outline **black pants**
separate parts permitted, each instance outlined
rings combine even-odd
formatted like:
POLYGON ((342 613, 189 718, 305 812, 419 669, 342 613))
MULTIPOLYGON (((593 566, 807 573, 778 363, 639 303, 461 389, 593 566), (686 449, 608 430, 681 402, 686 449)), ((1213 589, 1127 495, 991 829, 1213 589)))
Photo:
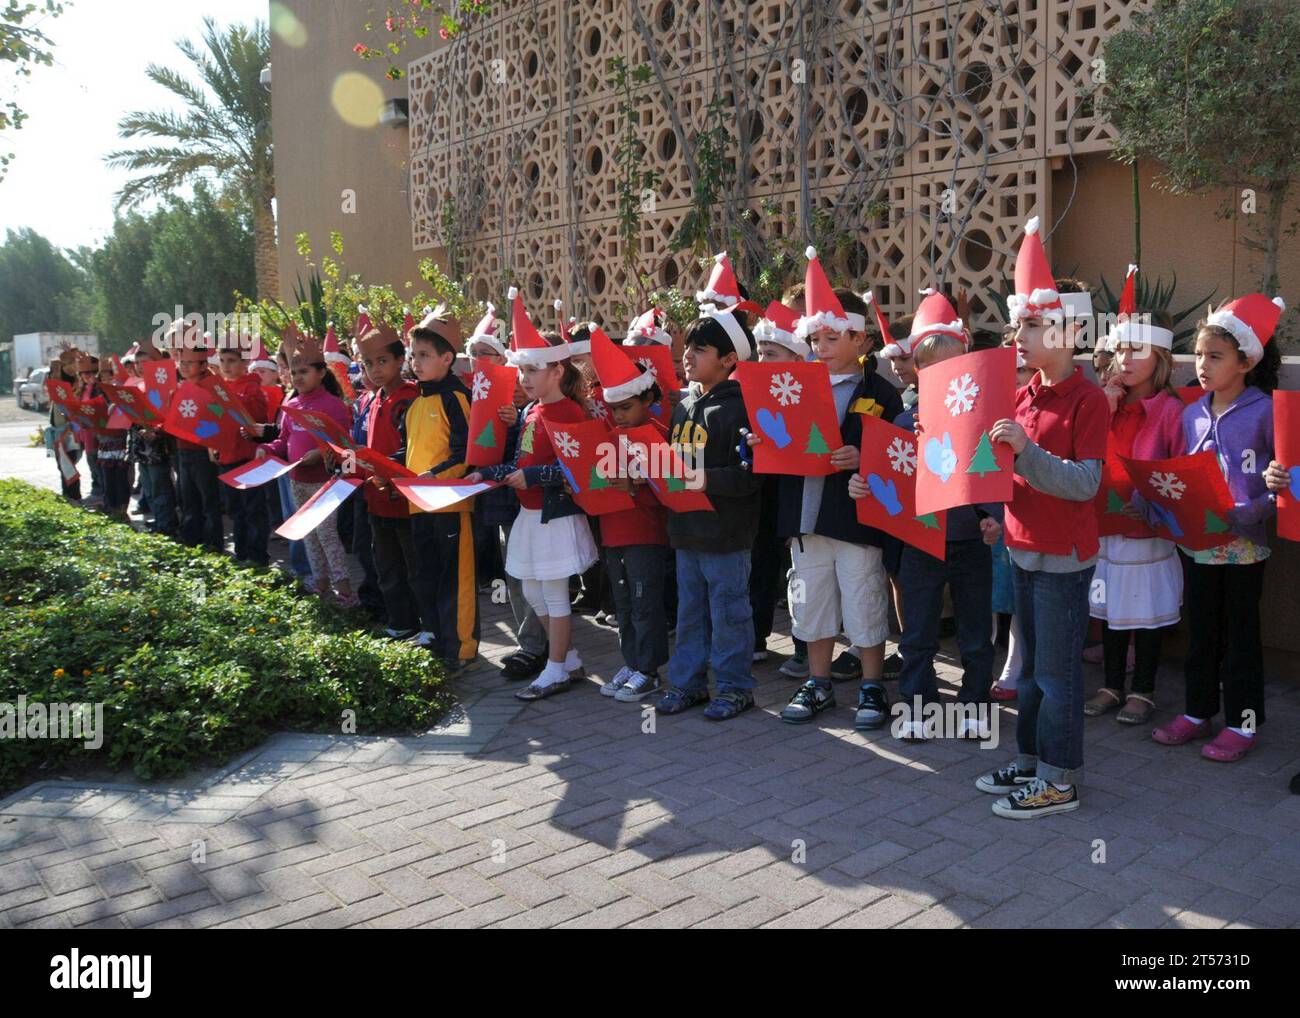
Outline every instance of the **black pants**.
POLYGON ((777 477, 764 478, 764 484, 760 497, 758 528, 752 548, 749 593, 755 636, 755 650, 764 648, 773 628, 774 615, 788 565, 788 551, 783 540, 778 536, 775 485, 777 477), (774 486, 769 498, 769 482, 774 486))
POLYGON ((104 508, 110 511, 121 510, 125 513, 130 499, 130 485, 129 464, 124 460, 111 460, 103 459, 98 462, 103 480, 104 508))
POLYGON ((1149 697, 1153 696, 1164 629, 1114 630, 1103 621, 1103 656, 1106 687, 1118 693, 1124 693, 1127 666, 1127 656, 1130 638, 1134 641, 1135 653, 1135 666, 1130 692, 1149 697))
POLYGON ((351 511, 353 515, 353 550, 363 570, 363 580, 357 591, 361 605, 371 617, 376 619, 384 617, 384 598, 379 584, 373 551, 370 522, 371 516, 363 496, 352 499, 351 511))
POLYGON ((1221 685, 1225 725, 1232 727, 1256 727, 1264 721, 1264 682, 1260 611, 1265 561, 1248 565, 1207 565, 1188 563, 1186 595, 1190 640, 1185 670, 1187 715, 1204 719, 1215 717, 1220 707, 1221 685))
POLYGON ((210 460, 206 449, 179 449, 178 454, 178 492, 182 506, 180 536, 182 542, 192 547, 201 544, 220 553, 224 547, 224 526, 221 512, 218 467, 210 460))
POLYGON ((416 567, 413 586, 421 603, 433 606, 437 620, 438 654, 448 660, 471 660, 477 655, 479 633, 473 528, 470 512, 421 512, 410 515, 411 535, 416 567))
POLYGON ((668 660, 667 616, 664 611, 664 581, 672 551, 664 545, 632 545, 604 548, 606 571, 612 590, 618 624, 620 647, 626 666, 652 677, 668 660))
MULTIPOLYGON (((269 563, 267 545, 269 534, 269 520, 266 508, 266 495, 262 487, 258 487, 240 490, 223 484, 227 506, 231 519, 235 559, 266 567, 269 563)), ((250 461, 221 466, 220 472, 235 469, 250 461)))
POLYGON ((409 517, 386 517, 373 514, 370 518, 371 544, 375 568, 384 603, 389 628, 401 632, 423 629, 436 634, 436 614, 431 607, 425 613, 421 612, 414 585, 416 563, 409 517))

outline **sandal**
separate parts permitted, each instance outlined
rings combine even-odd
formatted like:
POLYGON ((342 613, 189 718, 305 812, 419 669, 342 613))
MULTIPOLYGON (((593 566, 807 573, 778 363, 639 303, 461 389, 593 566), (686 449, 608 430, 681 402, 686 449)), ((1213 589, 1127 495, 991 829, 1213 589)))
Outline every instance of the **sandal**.
POLYGON ((1141 694, 1130 693, 1123 707, 1117 715, 1117 721, 1122 724, 1141 724, 1148 721, 1155 707, 1153 700, 1141 694))
POLYGON ((1102 686, 1095 695, 1083 704, 1083 712, 1086 716, 1093 717, 1099 716, 1119 706, 1122 702, 1119 695, 1108 687, 1102 686))

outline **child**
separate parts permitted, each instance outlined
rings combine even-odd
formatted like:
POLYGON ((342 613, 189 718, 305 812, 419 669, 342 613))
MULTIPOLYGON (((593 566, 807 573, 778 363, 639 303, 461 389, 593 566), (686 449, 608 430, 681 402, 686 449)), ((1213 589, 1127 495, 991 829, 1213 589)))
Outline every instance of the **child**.
MULTIPOLYGON (((392 485, 374 473, 363 488, 364 502, 368 513, 372 556, 383 600, 386 622, 385 635, 392 639, 409 639, 421 631, 420 615, 412 580, 416 568, 411 538, 409 503, 392 485)), ((376 391, 365 411, 365 445, 386 456, 394 457, 402 451, 405 414, 418 393, 417 386, 404 380, 401 374, 407 350, 395 330, 386 322, 368 323, 358 339, 357 347, 365 371, 376 391)))
MULTIPOLYGON (((289 563, 296 577, 305 584, 309 583, 311 575, 309 562, 304 542, 300 540, 289 541, 289 563)), ((283 341, 275 356, 276 367, 283 398, 293 394, 293 380, 290 368, 288 344, 283 341)), ((290 475, 284 474, 277 479, 277 491, 280 504, 281 521, 289 519, 296 510, 293 499, 290 475)))
MULTIPOLYGON (((265 443, 256 451, 257 460, 271 454, 298 464, 289 473, 293 503, 300 508, 329 480, 330 471, 315 438, 282 412, 277 423, 254 430, 265 443)), ((290 362, 294 393, 283 405, 296 410, 317 412, 333 418, 346 432, 351 426, 351 413, 342 398, 342 392, 336 377, 329 369, 318 341, 302 340, 299 350, 292 355, 290 362)), ((329 519, 309 533, 303 541, 310 565, 314 592, 323 599, 331 594, 331 582, 338 603, 345 607, 355 607, 360 603, 351 587, 347 556, 340 540, 335 520, 329 519)))
MULTIPOLYGON (((98 436, 95 429, 74 424, 72 428, 86 455, 86 465, 91 477, 91 491, 83 507, 90 509, 102 508, 105 494, 102 469, 96 452, 98 436)), ((80 398, 91 399, 98 395, 99 359, 90 353, 78 352, 75 363, 76 377, 76 395, 80 398)))
MULTIPOLYGON (((920 341, 913 339, 913 315, 908 315, 897 319, 882 328, 887 328, 887 333, 883 334, 881 341, 884 345, 880 352, 880 357, 888 360, 892 372, 902 385, 901 400, 905 410, 912 410, 919 397, 917 382, 917 370, 913 360, 915 347, 920 341)), ((878 317, 880 312, 870 291, 865 295, 876 309, 878 317)))
MULTIPOLYGON (((865 371, 867 354, 866 303, 849 291, 831 291, 814 248, 808 247, 804 311, 795 333, 810 340, 814 356, 827 367, 844 445, 831 453, 830 463, 838 472, 827 477, 781 477, 778 532, 791 539, 792 570, 788 595, 794 635, 807 643, 810 677, 780 714, 786 723, 810 723, 818 713, 834 707, 832 657, 836 640, 842 629, 858 652, 863 676, 855 722, 859 729, 877 728, 887 720, 888 699, 882 681, 884 645, 888 630, 887 585, 883 564, 883 534, 859 523, 847 483, 858 466, 862 411, 893 420, 903 409, 896 389, 876 373, 865 371)), ((758 444, 758 436, 749 436, 750 446, 758 444)))
POLYGON ((564 489, 563 473, 543 422, 574 423, 588 419, 582 404, 585 397, 581 374, 568 358, 568 348, 556 334, 549 340, 538 333, 526 313, 515 287, 507 294, 512 302, 512 349, 508 361, 519 368, 521 385, 532 402, 522 412, 522 431, 514 459, 469 475, 471 481, 482 479, 502 481, 517 492, 521 508, 510 533, 506 562, 507 573, 520 579, 524 595, 549 637, 547 664, 529 686, 515 694, 518 699, 531 701, 551 696, 569 688, 573 680, 584 674, 579 656, 569 647, 572 623, 569 589, 570 578, 587 570, 599 556, 585 517, 564 489))
MULTIPOLYGON (((242 490, 225 486, 231 520, 235 559, 265 567, 269 563, 267 547, 269 531, 265 492, 259 487, 242 490)), ((221 348, 218 355, 221 375, 226 386, 243 404, 255 422, 262 423, 269 417, 267 400, 259 375, 250 369, 251 338, 247 343, 233 342, 221 348)), ((242 438, 219 456, 218 462, 222 472, 239 467, 253 459, 257 448, 253 440, 242 438)))
MULTIPOLYGON (((750 597, 755 629, 754 662, 765 661, 768 656, 767 641, 772 631, 778 594, 787 556, 786 543, 779 534, 777 524, 780 475, 770 474, 761 477, 760 507, 758 529, 751 553, 750 597)), ((761 362, 785 361, 802 362, 811 357, 811 347, 794 333, 801 313, 780 302, 772 301, 753 330, 761 362)))
MULTIPOLYGON (((1163 629, 1180 620, 1184 575, 1173 542, 1156 537, 1134 508, 1125 507, 1125 533, 1103 536, 1092 591, 1090 614, 1101 621, 1105 683, 1084 706, 1085 715, 1098 716, 1123 704, 1116 718, 1122 724, 1145 724, 1154 709, 1154 689, 1163 629), (1135 647, 1132 686, 1126 700, 1123 696, 1131 636, 1135 647)), ((1132 271, 1121 302, 1121 320, 1108 334, 1107 345, 1114 353, 1114 368, 1104 389, 1112 412, 1108 455, 1142 459, 1163 459, 1181 455, 1184 447, 1182 427, 1183 404, 1170 385, 1173 333, 1169 328, 1148 324, 1151 314, 1139 321, 1132 307, 1132 271)), ((1098 513, 1107 512, 1107 499, 1114 496, 1103 487, 1097 502, 1098 513)))
MULTIPOLYGON (((959 506, 948 510, 945 557, 941 560, 915 547, 903 545, 898 574, 903 606, 899 695, 906 705, 899 734, 903 739, 922 739, 933 734, 921 719, 921 709, 940 700, 933 660, 939 648, 939 625, 945 586, 951 587, 963 673, 958 703, 975 707, 988 702, 994 657, 991 628, 992 560, 990 546, 1001 536, 1001 504, 959 506)), ((909 345, 917 372, 940 361, 967 353, 967 341, 954 309, 941 294, 928 295, 917 312, 914 339, 909 345)), ((961 717, 957 738, 980 736, 980 722, 973 710, 961 717)), ((858 499, 869 494, 866 480, 855 472, 848 488, 851 496, 858 499)), ((915 430, 918 406, 895 419, 896 425, 915 430)))
POLYGON ((1013 321, 1018 323, 1017 348, 1038 377, 1016 394, 1015 419, 1000 419, 990 430, 990 439, 1007 443, 1016 455, 1013 499, 1005 508, 1004 530, 1013 565, 1016 610, 1024 636, 1024 661, 1018 689, 1017 758, 1012 764, 978 778, 979 790, 1003 796, 992 805, 995 815, 1015 819, 1030 819, 1079 808, 1077 785, 1083 766, 1083 682, 1081 654, 1088 623, 1088 595, 1099 545, 1094 504, 1105 453, 1110 410, 1104 395, 1073 363, 1074 348, 1091 314, 1090 294, 1060 292, 1051 275, 1034 216, 1028 223, 1015 268, 1015 293, 1009 300, 1013 321))
POLYGON ((1265 720, 1264 681, 1259 609, 1265 564, 1269 556, 1265 523, 1276 511, 1276 492, 1286 489, 1290 474, 1274 461, 1272 393, 1277 383, 1281 353, 1271 339, 1283 306, 1281 299, 1252 294, 1227 303, 1198 324, 1195 343, 1196 376, 1207 395, 1185 408, 1182 418, 1186 455, 1213 449, 1236 506, 1227 516, 1234 539, 1229 544, 1193 553, 1187 571, 1187 602, 1190 639, 1185 669, 1186 713, 1154 731, 1153 738, 1163 745, 1178 745, 1211 735, 1211 718, 1219 711, 1221 686, 1225 727, 1201 751, 1204 758, 1221 762, 1240 761, 1256 744, 1258 726, 1265 720))
MULTIPOLYGON (((217 466, 207 448, 186 439, 176 438, 178 467, 177 492, 181 505, 180 540, 190 546, 202 545, 216 552, 224 551, 224 529, 217 466)), ((208 364, 210 353, 206 340, 190 335, 179 340, 178 369, 180 380, 208 388, 217 381, 208 364)))
MULTIPOLYGON (((122 521, 126 521, 130 494, 130 468, 127 459, 127 441, 129 428, 103 428, 95 430, 95 454, 99 467, 103 489, 103 508, 106 513, 122 521)), ((114 383, 115 371, 112 361, 106 358, 98 361, 96 382, 89 391, 90 395, 103 396, 110 405, 100 383, 114 383)))
POLYGON ((713 511, 669 512, 668 537, 675 554, 678 601, 675 651, 669 663, 669 689, 656 704, 656 712, 670 716, 706 702, 705 717, 717 721, 730 719, 753 706, 752 657, 755 639, 748 591, 751 551, 758 524, 758 479, 742 466, 738 445, 748 424, 739 384, 730 377, 737 363, 753 356, 753 336, 736 315, 704 304, 700 317, 686 331, 684 361, 691 392, 673 410, 670 444, 692 472, 703 472, 704 490, 714 506, 713 511), (709 703, 707 674, 712 666, 718 693, 709 703))
MULTIPOLYGON (((437 512, 426 512, 413 505, 410 511, 410 534, 415 567, 412 585, 425 612, 433 616, 415 639, 438 655, 451 675, 461 670, 477 656, 479 635, 476 575, 471 503, 464 501, 437 512)), ((431 312, 410 333, 410 359, 420 390, 404 416, 405 465, 420 476, 447 479, 462 478, 466 472, 470 392, 451 370, 460 342, 459 324, 439 308, 431 312)))
MULTIPOLYGON (((545 666, 548 650, 546 633, 524 595, 520 580, 506 571, 505 582, 515 626, 516 650, 502 659, 501 672, 504 679, 515 681, 533 679, 545 666)), ((518 516, 519 501, 513 488, 504 485, 482 493, 476 498, 476 509, 482 513, 482 524, 499 550, 499 558, 503 565, 512 526, 518 516)), ((481 357, 500 365, 507 364, 506 349, 499 338, 504 331, 504 321, 496 317, 496 307, 489 302, 484 316, 467 342, 467 353, 472 362, 481 357)), ((502 407, 500 416, 507 429, 504 445, 504 463, 514 460, 519 436, 519 412, 529 401, 521 386, 516 384, 513 406, 502 407)))
MULTIPOLYGON (((661 691, 658 671, 668 660, 667 620, 664 607, 664 585, 669 555, 665 510, 643 478, 624 478, 613 481, 634 497, 635 507, 601 516, 600 537, 613 596, 624 666, 600 688, 602 693, 623 702, 638 702, 661 691)), ((662 397, 653 376, 620 351, 604 333, 593 325, 590 329, 592 361, 615 427, 621 430, 651 424, 666 440, 668 432, 651 416, 651 406, 662 397)))
MULTIPOLYGON (((148 525, 151 532, 177 536, 176 495, 171 469, 175 454, 173 438, 161 428, 133 425, 128 438, 129 455, 139 469, 142 493, 152 516, 152 522, 148 525)), ((152 369, 160 365, 173 372, 175 368, 164 349, 150 343, 142 344, 137 356, 143 370, 152 369)))

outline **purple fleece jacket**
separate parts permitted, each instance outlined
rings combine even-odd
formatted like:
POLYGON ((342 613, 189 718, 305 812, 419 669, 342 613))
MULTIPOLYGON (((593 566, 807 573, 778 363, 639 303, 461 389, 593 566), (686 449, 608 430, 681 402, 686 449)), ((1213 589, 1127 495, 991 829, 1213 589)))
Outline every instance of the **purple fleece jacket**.
POLYGON ((1236 506, 1228 517, 1234 534, 1267 547, 1266 522, 1276 511, 1275 502, 1265 485, 1264 473, 1274 454, 1273 408, 1271 397, 1252 386, 1246 388, 1228 408, 1215 418, 1210 409, 1213 393, 1208 393, 1184 410, 1182 420, 1187 455, 1207 450, 1215 452, 1236 506))

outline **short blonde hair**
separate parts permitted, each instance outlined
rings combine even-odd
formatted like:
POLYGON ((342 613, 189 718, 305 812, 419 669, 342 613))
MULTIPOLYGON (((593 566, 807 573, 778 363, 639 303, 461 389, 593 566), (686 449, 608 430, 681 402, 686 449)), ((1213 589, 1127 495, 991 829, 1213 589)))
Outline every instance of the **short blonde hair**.
POLYGON ((948 333, 935 333, 924 338, 913 350, 913 358, 918 367, 923 366, 922 362, 927 365, 935 361, 966 353, 966 346, 960 339, 948 333))

